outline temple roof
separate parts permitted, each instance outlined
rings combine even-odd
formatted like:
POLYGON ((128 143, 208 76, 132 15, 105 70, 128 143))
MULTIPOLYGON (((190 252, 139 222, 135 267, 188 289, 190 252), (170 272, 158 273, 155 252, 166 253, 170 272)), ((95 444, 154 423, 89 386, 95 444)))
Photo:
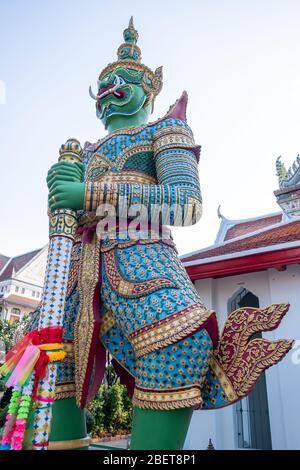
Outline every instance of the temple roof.
POLYGON ((0 254, 0 273, 1 271, 5 265, 9 260, 10 258, 2 254, 0 254))
POLYGON ((244 235, 249 234, 256 231, 261 229, 282 222, 282 214, 276 214, 276 215, 258 218, 253 219, 245 222, 240 222, 235 224, 227 229, 226 234, 224 240, 229 240, 244 235))
POLYGON ((218 215, 221 220, 221 223, 216 237, 215 244, 219 244, 225 241, 229 240, 248 234, 252 233, 269 226, 280 223, 284 220, 284 215, 282 212, 278 212, 252 218, 247 219, 231 220, 222 215, 219 206, 218 211, 218 215))
POLYGON ((11 278, 13 274, 19 271, 25 266, 39 253, 44 249, 42 248, 14 257, 10 258, 1 255, 0 256, 0 281, 6 280, 11 278), (2 256, 3 256, 3 259, 6 258, 6 261, 1 264, 2 256))
MULTIPOLYGON (((254 231, 250 231, 249 224, 240 228, 245 230, 249 228, 250 233, 247 233, 240 236, 234 236, 234 231, 232 230, 228 237, 225 241, 207 248, 205 248, 196 252, 184 255, 180 258, 184 263, 195 262, 202 260, 206 260, 206 262, 211 262, 216 261, 212 258, 220 257, 231 254, 248 254, 247 252, 259 249, 271 249, 277 245, 288 244, 292 242, 299 242, 300 246, 300 220, 296 220, 276 223, 277 219, 274 215, 273 219, 274 223, 267 226, 263 226, 259 229, 254 231)), ((236 228, 237 223, 234 227, 236 231, 236 235, 239 227, 236 228)), ((257 229, 257 225, 253 224, 251 226, 257 229)), ((270 216, 265 219, 272 219, 270 216)), ((271 221, 265 221, 266 223, 271 221)))

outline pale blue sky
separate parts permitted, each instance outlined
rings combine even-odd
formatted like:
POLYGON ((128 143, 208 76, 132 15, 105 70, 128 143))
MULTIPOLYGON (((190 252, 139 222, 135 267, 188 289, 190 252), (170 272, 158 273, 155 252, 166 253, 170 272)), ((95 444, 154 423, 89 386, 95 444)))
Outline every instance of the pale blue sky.
POLYGON ((45 180, 48 168, 57 161, 59 147, 69 136, 93 142, 105 134, 101 124, 95 117, 94 104, 88 94, 89 84, 95 85, 99 71, 116 58, 116 51, 122 40, 122 33, 130 15, 134 16, 144 63, 151 67, 164 66, 164 88, 157 101, 152 120, 163 115, 185 88, 189 95, 188 121, 193 130, 197 142, 203 146, 199 169, 203 196, 204 216, 195 227, 174 230, 180 253, 188 252, 212 243, 218 229, 217 206, 221 204, 223 213, 230 219, 246 218, 279 210, 272 192, 278 188, 274 162, 279 154, 289 166, 300 151, 300 60, 300 2, 296 0, 178 0, 127 1, 111 0, 0 0, 0 79, 6 84, 6 104, 0 104, 0 154, 1 158, 0 181, 0 252, 11 256, 40 247, 47 242, 47 190, 45 180))

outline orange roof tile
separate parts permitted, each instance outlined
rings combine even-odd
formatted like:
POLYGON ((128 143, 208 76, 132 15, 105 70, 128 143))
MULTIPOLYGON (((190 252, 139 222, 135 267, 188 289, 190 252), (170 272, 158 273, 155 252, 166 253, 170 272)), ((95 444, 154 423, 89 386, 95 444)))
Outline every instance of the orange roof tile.
POLYGON ((275 215, 266 217, 238 223, 232 226, 228 229, 224 238, 224 241, 232 239, 265 228, 265 227, 279 223, 282 221, 282 214, 277 214, 275 215))
POLYGON ((225 243, 221 245, 189 255, 184 256, 180 259, 184 262, 187 262, 206 258, 219 256, 231 253, 241 252, 247 250, 275 245, 300 240, 300 221, 296 220, 264 231, 251 236, 225 243))

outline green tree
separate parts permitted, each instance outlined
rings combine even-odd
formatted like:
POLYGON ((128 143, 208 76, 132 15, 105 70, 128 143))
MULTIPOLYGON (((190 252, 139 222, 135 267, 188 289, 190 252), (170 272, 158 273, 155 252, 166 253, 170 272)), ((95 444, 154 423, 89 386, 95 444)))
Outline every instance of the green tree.
POLYGON ((31 318, 30 314, 25 316, 21 320, 17 319, 15 322, 11 323, 8 321, 0 318, 0 341, 3 341, 6 351, 10 350, 15 343, 20 340, 23 335, 27 325, 31 318))
POLYGON ((94 418, 94 422, 92 428, 92 434, 96 435, 100 437, 107 435, 112 435, 130 432, 131 428, 132 414, 132 402, 125 386, 120 383, 117 375, 111 362, 111 355, 109 355, 104 379, 98 393, 92 402, 88 405, 88 409, 92 414, 94 418))
POLYGON ((96 435, 100 437, 107 435, 112 435, 130 432, 132 417, 132 406, 131 399, 128 394, 126 387, 121 384, 118 381, 111 386, 104 383, 101 386, 98 393, 92 402, 88 405, 88 409, 92 414, 94 416, 95 422, 92 428, 92 434, 96 435))

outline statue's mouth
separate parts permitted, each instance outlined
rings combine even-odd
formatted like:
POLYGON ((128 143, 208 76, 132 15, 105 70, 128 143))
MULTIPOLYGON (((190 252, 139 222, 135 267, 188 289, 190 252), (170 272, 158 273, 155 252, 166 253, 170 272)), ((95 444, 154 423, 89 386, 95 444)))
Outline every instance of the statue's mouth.
POLYGON ((117 88, 113 85, 111 85, 109 86, 100 90, 99 91, 97 95, 97 107, 99 112, 101 112, 102 111, 101 100, 105 97, 111 94, 119 100, 123 99, 124 98, 126 94, 124 90, 116 89, 117 88))

